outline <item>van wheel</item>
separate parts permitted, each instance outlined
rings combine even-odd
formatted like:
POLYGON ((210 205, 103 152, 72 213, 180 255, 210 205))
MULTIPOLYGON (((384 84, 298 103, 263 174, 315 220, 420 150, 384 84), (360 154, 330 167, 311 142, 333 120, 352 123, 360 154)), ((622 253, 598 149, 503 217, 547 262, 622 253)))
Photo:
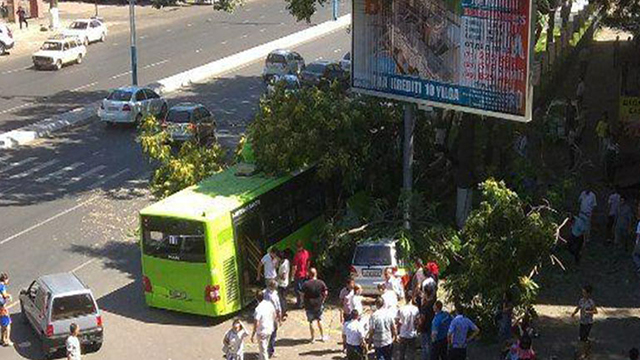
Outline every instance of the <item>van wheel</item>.
POLYGON ((78 56, 77 61, 76 59, 77 64, 81 64, 83 59, 83 58, 82 54, 78 54, 78 56))
POLYGON ((59 59, 58 59, 55 64, 55 68, 56 70, 60 70, 62 67, 62 61, 59 59))
POLYGON ((101 342, 93 344, 92 344, 88 346, 87 351, 93 353, 98 352, 101 348, 103 343, 101 342))
POLYGON ((101 35, 100 39, 99 40, 100 42, 104 42, 106 39, 106 34, 103 32, 101 35))
POLYGON ((0 55, 4 55, 6 53, 6 49, 5 45, 1 42, 0 43, 0 55))
POLYGON ((24 307, 21 301, 20 305, 21 311, 21 320, 23 324, 28 324, 28 319, 25 312, 24 307))

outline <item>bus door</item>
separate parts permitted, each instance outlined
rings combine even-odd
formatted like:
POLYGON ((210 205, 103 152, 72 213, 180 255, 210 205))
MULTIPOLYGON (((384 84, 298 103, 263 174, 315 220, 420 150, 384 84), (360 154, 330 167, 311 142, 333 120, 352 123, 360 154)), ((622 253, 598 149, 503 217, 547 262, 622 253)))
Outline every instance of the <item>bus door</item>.
POLYGON ((262 282, 256 282, 257 270, 261 259, 264 255, 266 250, 262 234, 262 222, 259 214, 260 200, 255 200, 232 213, 232 218, 236 243, 237 254, 241 277, 240 282, 244 305, 250 302, 255 298, 255 292, 263 288, 262 282))

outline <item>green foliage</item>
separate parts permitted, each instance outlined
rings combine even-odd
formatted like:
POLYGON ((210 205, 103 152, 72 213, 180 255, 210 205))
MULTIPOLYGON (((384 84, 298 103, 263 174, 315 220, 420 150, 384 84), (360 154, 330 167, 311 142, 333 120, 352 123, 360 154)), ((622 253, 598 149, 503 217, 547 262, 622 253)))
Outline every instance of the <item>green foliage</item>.
POLYGON ((216 0, 213 5, 214 9, 220 11, 233 12, 236 8, 241 6, 244 5, 245 1, 243 0, 216 0))
POLYGON ((507 290, 512 293, 517 307, 522 310, 532 304, 538 291, 538 286, 533 278, 535 271, 550 255, 556 240, 555 235, 557 225, 553 220, 552 211, 545 207, 529 208, 516 193, 506 187, 504 183, 493 180, 487 180, 481 186, 483 199, 478 209, 473 211, 464 228, 460 233, 461 245, 459 249, 454 249, 456 261, 451 264, 448 271, 445 286, 452 300, 468 307, 469 311, 481 324, 484 329, 494 328, 493 316, 507 290))
POLYGON ((255 121, 250 125, 248 136, 259 168, 268 173, 290 172, 312 164, 317 166, 319 175, 324 179, 335 178, 341 179, 345 189, 352 190, 363 184, 387 191, 400 183, 398 176, 401 156, 399 139, 402 112, 400 106, 382 99, 357 95, 347 96, 339 84, 335 83, 327 89, 311 87, 292 92, 278 86, 273 93, 262 98, 255 121))
POLYGON ((328 0, 285 0, 287 3, 287 10, 299 21, 306 20, 304 21, 310 22, 312 17, 315 13, 317 9, 317 6, 323 6, 328 0))
POLYGON ((138 140, 141 145, 143 153, 148 157, 154 169, 150 185, 150 189, 155 196, 162 198, 170 195, 180 190, 197 183, 216 172, 223 170, 225 153, 217 143, 210 146, 200 146, 195 140, 184 142, 177 151, 171 147, 168 135, 153 116, 146 116, 140 124, 138 140))
POLYGON ((170 6, 176 6, 178 1, 179 0, 151 0, 151 3, 154 8, 159 9, 170 6))

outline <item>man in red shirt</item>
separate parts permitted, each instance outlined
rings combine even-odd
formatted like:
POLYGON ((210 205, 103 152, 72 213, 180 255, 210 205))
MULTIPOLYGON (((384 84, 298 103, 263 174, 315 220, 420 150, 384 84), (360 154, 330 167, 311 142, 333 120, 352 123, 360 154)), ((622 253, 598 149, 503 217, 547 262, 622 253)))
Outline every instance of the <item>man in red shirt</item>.
POLYGON ((293 267, 292 271, 294 278, 294 290, 296 297, 296 305, 299 309, 302 305, 301 291, 303 284, 307 281, 308 275, 308 271, 310 267, 310 253, 304 248, 301 240, 298 240, 297 245, 297 251, 294 257, 293 262, 293 267))

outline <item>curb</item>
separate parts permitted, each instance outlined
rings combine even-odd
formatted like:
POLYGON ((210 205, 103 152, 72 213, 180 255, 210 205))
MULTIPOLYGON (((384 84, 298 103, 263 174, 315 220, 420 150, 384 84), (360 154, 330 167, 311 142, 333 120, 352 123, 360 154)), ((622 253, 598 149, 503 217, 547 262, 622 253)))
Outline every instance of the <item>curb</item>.
MULTIPOLYGON (((220 75, 239 68, 265 57, 273 50, 297 46, 351 25, 351 14, 340 17, 335 21, 328 21, 272 41, 206 64, 151 83, 147 86, 162 95, 166 95, 190 84, 220 75)), ((15 130, 0 134, 0 149, 8 149, 27 144, 35 140, 61 130, 89 122, 92 117, 96 115, 100 102, 96 102, 70 111, 15 130)))

